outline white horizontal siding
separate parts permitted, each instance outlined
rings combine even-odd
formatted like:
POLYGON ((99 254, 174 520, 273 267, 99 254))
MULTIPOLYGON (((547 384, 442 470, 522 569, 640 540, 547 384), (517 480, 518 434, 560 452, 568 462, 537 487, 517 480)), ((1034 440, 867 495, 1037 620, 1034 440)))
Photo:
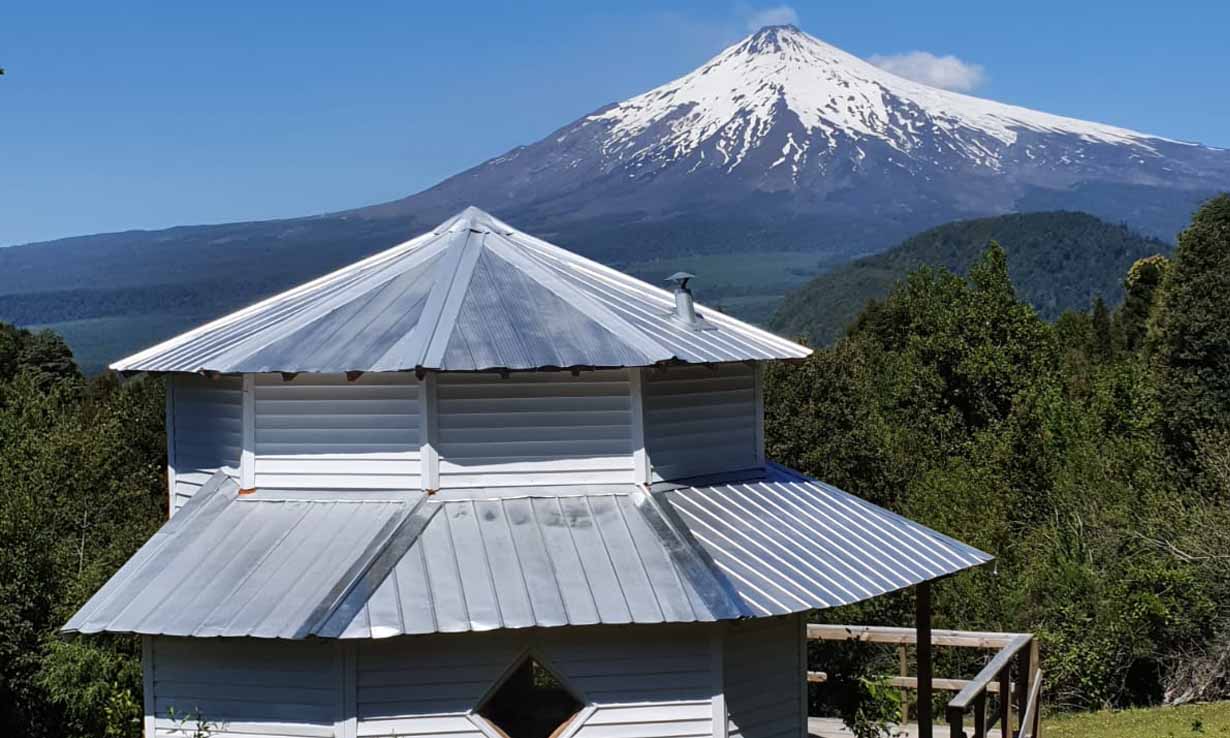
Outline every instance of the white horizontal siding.
POLYGON ((368 374, 349 382, 344 375, 301 374, 287 382, 279 375, 256 376, 254 417, 255 485, 258 490, 405 490, 420 488, 420 386, 413 374, 368 374))
POLYGON ((169 427, 168 461, 172 475, 172 511, 177 510, 193 495, 208 478, 221 469, 232 475, 238 475, 242 434, 242 386, 239 377, 219 377, 212 379, 194 375, 175 375, 170 378, 169 409, 169 427))
POLYGON ((626 483, 633 480, 631 401, 628 374, 623 370, 580 373, 516 373, 504 378, 494 374, 440 374, 437 384, 438 431, 435 445, 440 455, 440 488, 626 483))
POLYGON ((197 717, 212 726, 211 736, 260 736, 264 738, 323 738, 335 735, 335 721, 340 711, 339 699, 337 650, 332 643, 220 639, 153 638, 151 655, 155 736, 181 736, 179 721, 170 717, 189 718, 183 725, 191 730, 197 717))
POLYGON ((639 705, 612 705, 599 707, 574 734, 574 738, 701 738, 713 735, 712 707, 708 700, 704 701, 639 705))
POLYGON ((636 738, 712 736, 712 697, 715 678, 711 670, 710 626, 701 625, 638 627, 596 627, 403 637, 357 643, 357 707, 359 736, 479 735, 479 729, 466 713, 477 709, 487 693, 528 648, 589 704, 596 707, 575 732, 585 738, 636 738))
POLYGON ((654 479, 658 481, 747 469, 760 465, 755 370, 742 364, 724 364, 713 367, 672 367, 664 371, 646 371, 643 385, 644 427, 645 441, 654 479))
POLYGON ((804 678, 800 649, 804 647, 798 616, 754 620, 732 625, 726 635, 723 673, 725 698, 729 717, 729 737, 734 738, 797 738, 802 735, 806 718, 801 686, 804 678))

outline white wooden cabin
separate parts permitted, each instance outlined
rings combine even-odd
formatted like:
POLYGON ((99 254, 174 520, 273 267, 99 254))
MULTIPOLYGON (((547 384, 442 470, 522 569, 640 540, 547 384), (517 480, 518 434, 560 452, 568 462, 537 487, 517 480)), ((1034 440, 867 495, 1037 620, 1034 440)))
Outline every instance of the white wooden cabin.
POLYGON ((146 736, 176 736, 177 716, 202 719, 224 736, 443 736, 483 738, 773 738, 806 735, 805 620, 809 610, 853 602, 928 581, 985 562, 987 555, 764 459, 762 368, 766 361, 805 358, 809 350, 692 303, 684 274, 673 295, 545 243, 472 208, 420 237, 116 363, 117 371, 167 373, 169 521, 65 626, 66 633, 140 633, 144 644, 146 736))

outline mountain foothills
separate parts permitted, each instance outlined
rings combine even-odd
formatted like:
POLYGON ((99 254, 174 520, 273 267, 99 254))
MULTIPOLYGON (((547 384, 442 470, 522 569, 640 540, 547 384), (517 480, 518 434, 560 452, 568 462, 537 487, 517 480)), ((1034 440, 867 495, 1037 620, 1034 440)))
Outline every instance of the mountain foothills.
POLYGON ((568 123, 536 143, 519 147, 404 199, 354 210, 294 219, 105 234, 0 249, 0 318, 24 324, 56 324, 80 351, 97 359, 117 355, 411 237, 472 203, 567 248, 648 277, 662 271, 654 261, 718 255, 718 276, 695 264, 706 298, 750 319, 764 318, 787 288, 803 281, 806 275, 752 285, 724 281, 725 274, 740 276, 749 259, 787 271, 828 266, 882 250, 921 230, 950 221, 1020 211, 1079 209, 1169 241, 1201 200, 1230 185, 1230 152, 1039 112, 933 88, 891 74, 788 25, 762 28, 681 78, 568 123))
POLYGON ((1123 300, 1123 277, 1137 260, 1172 250, 1169 243, 1140 235, 1121 225, 1112 225, 1087 214, 1071 212, 1048 212, 1007 215, 949 223, 914 236, 884 253, 862 258, 824 273, 787 296, 770 323, 772 329, 784 335, 805 337, 814 345, 827 344, 838 336, 872 300, 882 300, 902 278, 924 266, 936 267, 966 275, 990 241, 996 241, 1006 250, 1008 271, 1018 294, 1046 319, 1053 320, 1066 310, 1086 310, 1098 297, 1114 306, 1123 300))

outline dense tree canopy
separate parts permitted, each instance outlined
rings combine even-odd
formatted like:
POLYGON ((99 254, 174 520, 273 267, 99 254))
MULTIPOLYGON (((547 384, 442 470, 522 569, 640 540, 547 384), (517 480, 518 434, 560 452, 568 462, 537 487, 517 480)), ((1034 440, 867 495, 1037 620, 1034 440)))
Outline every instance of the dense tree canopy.
POLYGON ((1201 440, 1222 435, 1230 428, 1230 225, 1230 195, 1222 195, 1206 204, 1195 216, 1190 227, 1181 233, 1172 266, 1166 272, 1155 322, 1156 357, 1160 373, 1159 380, 1168 439, 1182 460, 1191 462, 1201 440))
MULTIPOLYGON (((1230 275, 1225 261, 1205 260, 1214 278, 1193 267, 1177 269, 1184 253, 1219 231, 1209 222, 1221 206, 1215 202, 1201 213, 1176 257, 1175 277, 1165 279, 1166 300, 1156 300, 1166 262, 1149 258, 1131 268, 1125 286, 1130 299, 1114 314, 1099 300, 1085 313, 1068 312, 1050 326, 1014 294, 1003 249, 993 242, 965 278, 930 269, 916 271, 861 314, 847 336, 800 365, 775 367, 768 373, 766 430, 769 456, 904 513, 997 556, 994 566, 945 581, 936 595, 937 627, 1034 631, 1042 636, 1049 699, 1060 706, 1089 707, 1224 695, 1230 676, 1219 663, 1230 628, 1230 509, 1195 494, 1172 460, 1174 438, 1165 430, 1175 421, 1228 413, 1218 389, 1230 371, 1230 354, 1217 339, 1230 329, 1230 311, 1185 295, 1186 284, 1230 275), (1195 344, 1174 338, 1174 317, 1158 321, 1159 357, 1174 351, 1187 358, 1176 367, 1162 358, 1160 371, 1144 346, 1143 332, 1157 303, 1184 305, 1184 321, 1202 326, 1195 344), (1175 371, 1191 372, 1183 393, 1166 384, 1175 371), (1204 403, 1189 417, 1167 404, 1204 403), (1219 366, 1215 380, 1204 371, 1219 366)), ((819 616, 835 622, 909 622, 909 601, 890 598, 819 616)), ((1230 483, 1230 442, 1192 461, 1208 478, 1230 483)), ((946 676, 962 670, 961 662, 943 664, 946 676)))
POLYGON ((59 627, 155 530, 165 515, 163 392, 160 381, 140 380, 120 385, 112 374, 87 383, 80 377, 64 344, 51 334, 31 334, 0 324, 0 570, 5 574, 0 580, 0 734, 32 737, 137 735, 141 684, 138 641, 129 637, 62 640, 55 634, 59 627))

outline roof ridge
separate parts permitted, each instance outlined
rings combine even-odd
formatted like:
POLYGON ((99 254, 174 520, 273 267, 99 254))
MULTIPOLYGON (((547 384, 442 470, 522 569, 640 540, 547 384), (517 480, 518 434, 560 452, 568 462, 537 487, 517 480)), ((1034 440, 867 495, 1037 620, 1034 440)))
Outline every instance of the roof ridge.
MULTIPOLYGON (((481 249, 471 245, 477 232, 467 226, 460 230, 452 226, 461 224, 463 216, 459 216, 447 230, 440 234, 441 238, 448 239, 441 260, 433 270, 433 283, 419 319, 413 328, 384 352, 375 362, 376 370, 417 368, 426 365, 426 357, 430 354, 437 335, 441 334, 441 326, 455 322, 460 297, 453 298, 454 293, 463 295, 472 277, 477 256, 481 249), (458 293, 458 284, 464 285, 458 293), (459 238, 463 239, 460 244, 456 243, 459 238)), ((451 327, 444 332, 451 334, 451 327)))

